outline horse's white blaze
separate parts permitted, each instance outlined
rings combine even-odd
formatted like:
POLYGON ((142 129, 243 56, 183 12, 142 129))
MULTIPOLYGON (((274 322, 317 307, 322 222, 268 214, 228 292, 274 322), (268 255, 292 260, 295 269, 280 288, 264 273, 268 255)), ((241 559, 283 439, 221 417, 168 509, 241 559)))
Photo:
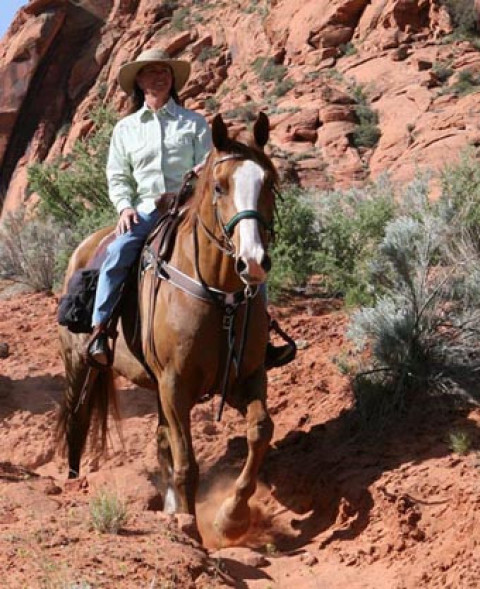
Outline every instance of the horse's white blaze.
MULTIPOLYGON (((258 221, 254 219, 242 219, 237 226, 240 237, 240 243, 237 255, 247 266, 243 273, 245 282, 254 283, 264 282, 266 278, 266 273, 261 266, 265 253, 258 228, 258 221)), ((264 178, 265 173, 261 166, 251 160, 247 160, 238 166, 233 175, 235 185, 234 200, 237 212, 248 210, 258 210, 258 201, 264 178)))

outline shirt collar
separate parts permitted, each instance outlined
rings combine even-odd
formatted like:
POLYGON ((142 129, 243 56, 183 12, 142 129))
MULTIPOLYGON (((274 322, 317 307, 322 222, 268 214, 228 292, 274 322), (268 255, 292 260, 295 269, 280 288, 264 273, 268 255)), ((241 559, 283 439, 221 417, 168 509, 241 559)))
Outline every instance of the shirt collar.
POLYGON ((157 116, 162 116, 169 115, 173 117, 177 117, 177 105, 175 101, 170 97, 166 104, 162 107, 155 113, 148 107, 145 102, 139 113, 141 120, 146 120, 152 116, 153 114, 157 114, 157 116))

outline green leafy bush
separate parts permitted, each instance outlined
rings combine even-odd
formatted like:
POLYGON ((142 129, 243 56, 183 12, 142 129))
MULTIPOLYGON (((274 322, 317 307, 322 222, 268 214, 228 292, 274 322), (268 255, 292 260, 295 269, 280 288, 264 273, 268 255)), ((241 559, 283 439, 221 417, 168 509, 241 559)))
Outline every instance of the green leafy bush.
POLYGON ((28 172, 29 189, 37 193, 40 197, 39 213, 41 218, 50 220, 56 227, 57 233, 64 236, 62 243, 57 249, 55 278, 61 277, 73 249, 88 235, 97 229, 114 223, 117 216, 108 196, 108 189, 105 171, 111 133, 117 117, 111 110, 99 108, 91 113, 93 128, 88 138, 76 142, 70 154, 50 163, 46 162, 38 163, 29 167, 28 172))
POLYGON ((354 189, 344 192, 331 192, 320 195, 316 202, 320 228, 320 243, 316 258, 316 270, 321 275, 325 291, 332 295, 340 294, 345 297, 347 305, 367 303, 372 300, 373 294, 371 279, 372 268, 371 263, 376 253, 378 245, 383 238, 386 224, 394 217, 395 205, 393 188, 387 178, 381 178, 378 182, 363 190, 354 189))
POLYGON ((371 148, 375 146, 380 138, 381 132, 378 126, 379 121, 377 112, 371 109, 367 99, 366 95, 361 87, 357 85, 354 89, 353 93, 357 103, 354 108, 355 113, 358 120, 357 125, 352 133, 352 143, 357 148, 362 147, 371 148))
POLYGON ((465 34, 477 32, 477 17, 473 0, 441 0, 441 4, 445 6, 452 20, 453 25, 459 32, 465 34))
POLYGON ((297 286, 303 286, 316 269, 316 258, 319 246, 318 226, 314 208, 309 193, 296 186, 290 186, 283 190, 281 199, 277 199, 278 219, 275 224, 275 240, 271 249, 272 259, 272 270, 269 277, 269 292, 273 300, 278 296, 282 289, 297 286))
POLYGON ((41 198, 40 211, 51 215, 62 224, 71 227, 75 227, 82 216, 89 215, 90 210, 113 210, 112 204, 109 199, 105 171, 111 134, 117 117, 111 110, 101 107, 91 113, 93 129, 87 138, 76 142, 70 154, 62 157, 51 163, 45 162, 34 164, 28 168, 29 189, 39 194, 41 198))

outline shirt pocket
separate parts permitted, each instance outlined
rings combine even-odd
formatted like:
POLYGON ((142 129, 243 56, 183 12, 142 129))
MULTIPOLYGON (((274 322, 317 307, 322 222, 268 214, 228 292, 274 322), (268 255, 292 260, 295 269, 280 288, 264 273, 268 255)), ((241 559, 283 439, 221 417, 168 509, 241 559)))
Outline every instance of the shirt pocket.
POLYGON ((175 158, 179 157, 184 160, 188 161, 192 158, 194 150, 194 139, 193 135, 187 134, 173 134, 171 135, 167 135, 164 140, 164 145, 167 156, 167 158, 175 158))

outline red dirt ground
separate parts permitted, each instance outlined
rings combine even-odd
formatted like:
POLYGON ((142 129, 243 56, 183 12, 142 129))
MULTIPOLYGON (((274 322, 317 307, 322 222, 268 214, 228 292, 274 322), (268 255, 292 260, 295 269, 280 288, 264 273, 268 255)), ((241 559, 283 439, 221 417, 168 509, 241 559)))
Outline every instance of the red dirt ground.
POLYGON ((155 485, 156 450, 155 446, 156 400, 151 393, 119 380, 124 446, 114 429, 111 433, 108 456, 100 459, 88 453, 83 466, 84 479, 66 484, 66 462, 57 454, 54 436, 55 417, 63 386, 62 366, 58 353, 55 321, 56 297, 25 293, 4 285, 0 309, 0 341, 9 345, 9 356, 0 360, 0 570, 4 588, 208 588, 229 586, 250 589, 284 588, 307 589, 363 589, 476 588, 480 587, 480 410, 468 410, 443 398, 423 398, 407 415, 382 434, 365 433, 357 427, 349 380, 339 372, 335 361, 349 354, 344 333, 348 318, 335 301, 299 299, 273 310, 283 327, 301 344, 297 360, 289 366, 269 372, 269 405, 275 424, 274 440, 261 472, 260 484, 253 502, 255 521, 251 531, 237 547, 219 547, 211 523, 215 508, 242 466, 246 453, 244 420, 228 407, 220 424, 215 421, 216 399, 195 408, 193 417, 195 446, 201 469, 202 488, 199 500, 199 524, 207 546, 200 546, 185 533, 189 521, 160 513, 155 485), (128 504, 128 521, 117 535, 101 534, 92 527, 89 504, 102 488, 114 492, 128 504), (448 435, 457 430, 469 433, 472 449, 465 457, 451 452, 448 435))

